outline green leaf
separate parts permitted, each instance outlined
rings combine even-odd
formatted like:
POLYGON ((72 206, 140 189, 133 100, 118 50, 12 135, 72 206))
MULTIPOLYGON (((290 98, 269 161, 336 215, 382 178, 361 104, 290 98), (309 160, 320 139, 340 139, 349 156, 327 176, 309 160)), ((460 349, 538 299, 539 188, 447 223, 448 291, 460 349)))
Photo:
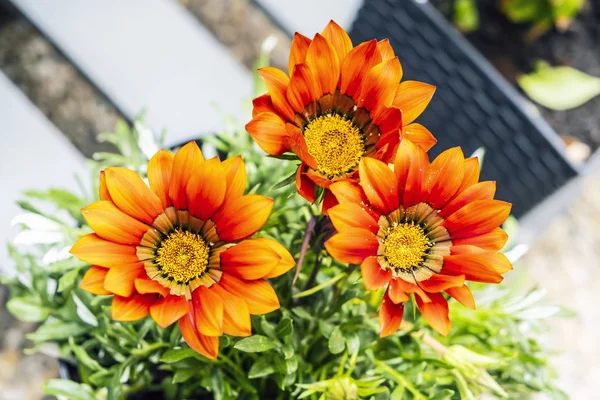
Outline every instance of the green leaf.
POLYGON ((57 291, 60 293, 64 292, 66 290, 70 289, 74 284, 79 274, 79 269, 74 269, 67 272, 61 276, 58 283, 58 287, 57 291))
POLYGON ((600 94, 600 78, 588 75, 576 69, 566 66, 552 67, 544 62, 538 62, 537 67, 535 72, 528 74, 521 75, 518 79, 518 83, 527 95, 533 100, 543 106, 555 110, 567 110, 579 107, 600 94))
POLYGON ((431 397, 431 400, 450 400, 452 399, 455 392, 453 390, 449 389, 443 389, 431 397))
POLYGON ((341 273, 323 283, 312 288, 301 292, 293 296, 293 298, 300 298, 312 295, 334 284, 345 276, 346 276, 346 272, 341 272, 341 273))
POLYGON ((276 328, 276 334, 278 338, 282 339, 290 335, 293 331, 293 321, 290 317, 286 317, 281 319, 276 328))
POLYGON ((237 342, 234 346, 235 349, 245 352, 262 352, 267 351, 276 347, 276 342, 269 338, 265 336, 259 335, 254 335, 243 339, 237 342))
POLYGON ((95 400, 96 398, 92 390, 88 385, 77 383, 73 381, 64 379, 50 379, 43 385, 43 392, 48 395, 55 396, 61 396, 71 400, 95 400))
POLYGON ((85 349, 80 346, 76 345, 72 337, 69 337, 69 346, 75 355, 78 361, 85 366, 93 371, 100 371, 104 369, 98 362, 89 356, 85 349))
POLYGON ((275 367, 275 363, 273 362, 272 357, 267 356, 263 356, 258 358, 251 367, 248 373, 248 378, 252 379, 259 378, 270 375, 276 371, 275 367))
POLYGON ((98 326, 98 321, 96 317, 80 299, 73 292, 72 297, 76 306, 76 311, 79 318, 84 322, 94 327, 98 326))
POLYGON ((160 359, 160 362, 169 363, 173 363, 178 362, 187 358, 193 357, 199 359, 198 354, 196 351, 190 348, 183 348, 179 349, 170 349, 164 352, 160 359))
POLYGON ((283 180, 274 185, 272 189, 274 190, 282 188, 287 186, 295 182, 296 177, 296 173, 295 172, 283 180))
POLYGON ((57 340, 64 340, 70 337, 75 337, 83 334, 89 330, 89 326, 85 326, 74 322, 64 322, 54 319, 56 320, 51 320, 42 325, 33 333, 26 335, 29 339, 35 342, 41 342, 57 340))
POLYGON ((38 300, 31 297, 16 297, 11 299, 7 302, 6 306, 9 312, 16 318, 22 321, 31 322, 37 322, 46 320, 49 315, 49 310, 41 305, 38 300))
POLYGON ((329 339, 328 344, 329 349, 332 354, 338 354, 345 350, 346 345, 345 340, 339 327, 336 327, 333 331, 329 339))
POLYGON ((182 383, 186 382, 199 372, 197 368, 187 368, 185 369, 176 370, 174 374, 172 382, 173 384, 182 383))

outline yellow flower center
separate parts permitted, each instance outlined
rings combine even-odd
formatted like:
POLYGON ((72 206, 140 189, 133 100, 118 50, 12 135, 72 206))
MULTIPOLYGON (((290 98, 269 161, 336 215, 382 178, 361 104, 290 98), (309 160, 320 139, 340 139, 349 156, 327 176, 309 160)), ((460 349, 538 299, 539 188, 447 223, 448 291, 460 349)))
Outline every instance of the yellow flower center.
POLYGON ((171 233, 166 239, 161 242, 160 246, 157 250, 156 262, 160 267, 162 274, 167 278, 182 283, 186 283, 195 278, 199 277, 207 268, 210 252, 210 248, 200 235, 191 232, 178 229, 171 233))
POLYGON ((383 242, 383 255, 392 268, 406 272, 420 268, 431 245, 430 241, 421 227, 410 223, 402 223, 390 228, 386 237, 383 242))
POLYGON ((308 150, 317 163, 317 170, 321 173, 330 178, 353 170, 358 164, 365 151, 360 131, 351 121, 336 114, 327 114, 329 115, 320 116, 310 122, 304 130, 304 135, 308 150))

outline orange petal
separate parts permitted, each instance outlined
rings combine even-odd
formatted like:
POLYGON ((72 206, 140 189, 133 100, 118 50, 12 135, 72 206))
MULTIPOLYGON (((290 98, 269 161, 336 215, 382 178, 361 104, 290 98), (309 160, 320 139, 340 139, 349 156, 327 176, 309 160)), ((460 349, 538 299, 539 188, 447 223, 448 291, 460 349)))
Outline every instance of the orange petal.
POLYGON ((453 242, 454 245, 472 245, 487 250, 491 250, 498 251, 502 249, 505 245, 508 240, 508 236, 502 228, 498 227, 485 234, 477 236, 465 238, 458 239, 454 239, 453 242))
POLYGON ((287 144, 288 134, 283 120, 275 114, 271 113, 262 113, 255 116, 245 127, 248 132, 256 142, 260 148, 270 155, 279 155, 291 150, 287 144))
POLYGON ((474 201, 479 200, 484 200, 493 199, 496 189, 496 185, 495 181, 483 181, 470 186, 462 192, 457 192, 457 195, 444 206, 440 211, 438 215, 443 218, 444 218, 452 214, 461 208, 474 201))
POLYGON ((139 263, 135 263, 137 264, 122 265, 111 267, 107 274, 104 283, 104 288, 109 291, 117 295, 127 297, 131 296, 134 292, 136 279, 141 275, 144 268, 143 264, 139 263))
POLYGON ((296 125, 287 122, 286 126, 287 136, 288 134, 287 142, 290 150, 296 154, 301 161, 313 169, 317 169, 317 164, 313 156, 309 153, 307 145, 302 132, 296 125))
POLYGON ((112 319, 116 321, 126 322, 127 321, 135 321, 145 317, 149 314, 149 307, 157 300, 157 296, 152 294, 136 294, 131 297, 124 297, 116 295, 113 297, 112 306, 112 319))
POLYGON ((338 261, 344 263, 359 264, 363 262, 366 257, 376 255, 378 246, 378 241, 375 235, 371 232, 365 229, 353 228, 334 235, 325 243, 325 247, 331 256, 338 261))
POLYGON ((223 324, 224 308, 222 298, 217 294, 213 288, 208 288, 204 286, 199 286, 192 294, 192 301, 195 318, 195 324, 198 331, 202 334, 212 336, 221 336, 223 331, 223 324))
POLYGON ((335 50, 339 60, 341 61, 353 47, 351 40, 345 30, 332 20, 327 24, 321 35, 332 45, 335 50))
POLYGON ((448 315, 449 311, 448 304, 444 296, 438 293, 430 293, 431 302, 427 303, 422 302, 420 298, 416 298, 418 308, 426 321, 438 332, 444 336, 447 336, 450 330, 451 325, 450 320, 448 315))
POLYGON ((506 256, 502 253, 494 251, 490 251, 484 250, 476 246, 470 245, 453 245, 451 248, 451 255, 460 254, 478 254, 486 258, 489 265, 500 274, 502 274, 513 269, 512 265, 506 256))
POLYGON ((251 322, 248 304, 242 299, 232 295, 226 291, 218 284, 211 286, 211 288, 223 301, 224 312, 223 323, 223 332, 230 335, 237 336, 247 336, 251 335, 251 322))
POLYGON ((184 339, 189 346, 197 352, 210 359, 215 360, 218 354, 219 341, 218 337, 207 336, 199 333, 194 327, 192 318, 188 313, 179 320, 179 328, 184 339))
POLYGON ((419 282, 420 286, 426 291, 431 293, 435 293, 444 291, 452 287, 458 287, 464 285, 465 277, 462 275, 454 276, 439 274, 433 274, 429 279, 419 282))
POLYGON ((370 71, 370 69, 381 62, 381 56, 377 49, 377 41, 374 39, 370 41, 362 43, 351 50, 342 61, 341 65, 340 90, 342 94, 346 94, 354 99, 359 93, 364 76, 370 71))
POLYGON ((413 122, 425 109, 429 103, 435 91, 435 87, 422 82, 412 81, 406 81, 399 84, 397 88, 395 97, 393 101, 393 105, 401 109, 403 117, 403 125, 407 125, 413 122))
POLYGON ((276 111, 271 100, 271 96, 267 93, 255 98, 252 102, 253 106, 252 113, 252 117, 264 112, 276 113, 276 111))
POLYGON ((465 159, 463 180, 457 192, 459 193, 463 191, 467 188, 473 185, 479 181, 480 171, 480 166, 479 162, 478 157, 471 157, 466 159, 465 159))
POLYGON ((119 244, 102 239, 95 234, 89 234, 80 238, 72 247, 70 253, 74 255, 81 260, 90 264, 95 264, 106 267, 137 262, 136 247, 119 244))
POLYGON ((173 154, 161 148, 150 160, 148 164, 148 179, 150 187, 155 194, 160 198, 163 208, 167 208, 171 205, 171 201, 169 197, 169 192, 174 158, 173 154))
POLYGON ((104 288, 104 281, 106 276, 109 269, 96 266, 92 266, 86 273, 82 279, 80 284, 80 288, 90 293, 98 295, 108 295, 113 294, 105 289, 104 288))
POLYGON ((336 182, 330 185, 329 189, 340 204, 351 203, 356 203, 361 205, 375 220, 379 220, 380 214, 369 206, 369 202, 362 188, 358 183, 347 181, 339 181, 341 182, 336 182))
POLYGON ((105 200, 112 201, 108 188, 106 184, 106 177, 105 172, 103 169, 100 173, 99 194, 100 201, 101 200, 105 200))
POLYGON ((443 224, 450 233, 452 239, 482 235, 500 226, 510 214, 511 204, 497 200, 480 200, 469 203, 445 219, 443 224))
POLYGON ((288 62, 288 67, 289 75, 292 76, 294 72, 294 68, 296 64, 300 64, 306 61, 306 54, 311 41, 310 39, 300 33, 296 32, 293 39, 290 50, 290 54, 288 62))
POLYGON ((291 79, 286 95, 289 103, 297 113, 304 113, 304 107, 320 98, 320 90, 318 82, 316 81, 310 68, 307 63, 297 64, 291 79))
POLYGON ((326 38, 317 33, 314 38, 309 47, 306 56, 306 61, 312 70, 320 88, 319 95, 336 93, 335 92, 340 75, 340 63, 336 52, 326 38))
POLYGON ((383 214, 388 214, 399 207, 398 192, 398 183, 394 174, 386 164, 377 160, 367 157, 361 159, 359 166, 359 174, 361 181, 361 185, 372 206, 383 214))
POLYGON ((238 241, 253 235, 265 224, 271 212, 274 200, 257 194, 242 196, 235 204, 229 204, 224 208, 215 221, 218 234, 222 241, 231 242, 238 241))
POLYGON ((150 306, 150 313, 153 320, 162 328, 166 328, 188 313, 188 302, 184 296, 169 295, 161 299, 150 306))
POLYGON ((402 303, 395 304, 390 298, 387 292, 386 292, 382 300, 379 313, 379 322, 380 336, 381 338, 389 336, 395 333, 400 327, 402 321, 404 309, 404 304, 402 303))
POLYGON ((237 156, 235 157, 229 158, 222 162, 222 166, 225 172, 226 178, 226 184, 227 188, 225 196, 225 201, 229 201, 233 199, 236 199, 242 196, 246 187, 247 181, 246 171, 244 162, 241 156, 237 156))
POLYGON ((200 149, 196 143, 192 141, 180 148, 174 156, 172 173, 169 191, 169 196, 176 209, 183 210, 187 210, 187 200, 186 189, 191 178, 198 169, 204 158, 200 149))
MULTIPOLYGON (((395 55, 394 51, 391 46, 388 39, 387 38, 382 40, 377 43, 377 49, 382 57, 382 61, 385 61, 391 59, 395 57, 395 55)), ((400 80, 402 76, 401 76, 399 80, 400 80)))
POLYGON ((294 111, 286 99, 286 93, 289 83, 289 77, 282 71, 272 67, 265 67, 258 70, 258 74, 262 77, 269 93, 274 106, 281 115, 288 120, 293 121, 294 119, 294 111))
POLYGON ((470 290, 466 285, 463 285, 459 287, 454 287, 446 289, 445 292, 464 306, 470 309, 475 310, 476 306, 474 299, 470 290))
POLYGON ((225 272, 235 275, 240 278, 250 280, 265 278, 275 269, 279 272, 283 273, 292 268, 295 264, 294 260, 287 250, 278 243, 270 239, 260 238, 244 240, 220 254, 220 268, 225 272))
POLYGON ((485 255, 477 254, 458 254, 444 257, 442 272, 443 274, 452 275, 464 275, 466 280, 490 283, 499 283, 504 279, 490 264, 490 260, 485 255))
POLYGON ((428 171, 427 184, 427 190, 429 193, 427 201, 433 209, 439 209, 447 203, 457 191, 462 181, 464 173, 464 157, 462 151, 458 146, 447 150, 438 155, 431 164, 428 171))
POLYGON ((378 290, 389 282, 392 276, 391 271, 386 271, 382 270, 375 256, 371 256, 366 258, 361 265, 361 271, 366 290, 378 290))
POLYGON ((150 294, 152 293, 159 294, 164 297, 170 294, 170 289, 165 287, 156 281, 150 279, 146 277, 136 278, 134 283, 135 289, 138 293, 143 294, 150 294))
POLYGON ((357 106, 372 112, 377 113, 382 108, 389 105, 394 98, 396 85, 400 80, 402 76, 402 68, 397 57, 381 63, 371 69, 362 82, 361 92, 358 99, 357 106))
POLYGON ((223 274, 219 285, 225 290, 232 295, 242 299, 247 303, 250 314, 257 315, 263 315, 279 309, 280 305, 277 295, 272 287, 267 281, 262 279, 258 280, 246 280, 238 278, 230 274, 223 274))
POLYGON ((202 163, 194 172, 190 180, 186 190, 187 196, 188 209, 191 215, 195 216, 205 221, 209 219, 214 213, 223 203, 225 197, 227 181, 226 180, 225 172, 218 158, 214 157, 202 163))
POLYGON ((364 207, 356 203, 342 203, 344 204, 339 204, 329 209, 328 214, 334 226, 339 233, 353 228, 363 228, 375 233, 379 230, 379 225, 372 215, 367 212, 364 207))
MULTIPOLYGON (((393 278, 390 282, 387 292, 391 300, 396 304, 402 303, 407 301, 410 299, 405 290, 408 287, 405 283, 401 278, 393 278)), ((415 287, 410 289, 417 292, 421 289, 413 285, 411 285, 415 287)))
POLYGON ((424 188, 426 184, 425 179, 428 173, 429 165, 429 160, 427 154, 422 148, 415 145, 408 140, 402 140, 397 153, 394 164, 395 166, 394 171, 398 180, 399 192, 399 196, 402 196, 402 202, 405 207, 409 207, 422 201, 425 195, 424 188))
POLYGON ((161 201, 152 190, 148 187, 137 173, 127 168, 115 167, 110 167, 105 170, 107 186, 113 201, 121 210, 132 217, 148 224, 152 224, 154 220, 163 210, 161 201))
POLYGON ((416 123, 412 123, 402 127, 402 138, 406 138, 416 145, 420 146, 425 151, 429 151, 437 142, 437 140, 429 130, 420 124, 416 123))
POLYGON ((400 278, 396 278, 391 281, 390 286, 397 286, 396 290, 401 291, 407 293, 413 293, 417 294, 420 299, 424 302, 429 302, 431 301, 428 294, 419 285, 413 284, 415 283, 408 282, 400 278))
POLYGON ((313 181, 306 175, 305 171, 307 167, 305 163, 302 163, 298 168, 296 172, 296 191, 304 198, 311 203, 314 203, 315 199, 315 185, 313 181))
POLYGON ((122 244, 138 245, 142 236, 148 231, 149 227, 143 223, 123 212, 110 201, 103 200, 93 203, 82 209, 82 214, 90 227, 94 230, 97 235, 104 239, 114 242, 122 244))

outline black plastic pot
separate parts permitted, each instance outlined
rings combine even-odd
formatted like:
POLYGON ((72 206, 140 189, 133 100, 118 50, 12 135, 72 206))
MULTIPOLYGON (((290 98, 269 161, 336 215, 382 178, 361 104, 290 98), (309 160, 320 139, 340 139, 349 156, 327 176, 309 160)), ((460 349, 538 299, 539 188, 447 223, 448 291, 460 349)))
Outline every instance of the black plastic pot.
POLYGON ((412 0, 365 0, 349 33, 354 44, 374 38, 388 38, 402 64, 404 72, 403 80, 418 80, 437 86, 437 91, 428 108, 418 120, 438 138, 438 143, 432 150, 433 155, 453 146, 461 146, 467 156, 481 146, 486 149, 481 179, 497 181, 497 198, 513 203, 513 215, 520 217, 577 175, 580 171, 564 156, 562 141, 538 113, 486 60, 429 4, 412 0))

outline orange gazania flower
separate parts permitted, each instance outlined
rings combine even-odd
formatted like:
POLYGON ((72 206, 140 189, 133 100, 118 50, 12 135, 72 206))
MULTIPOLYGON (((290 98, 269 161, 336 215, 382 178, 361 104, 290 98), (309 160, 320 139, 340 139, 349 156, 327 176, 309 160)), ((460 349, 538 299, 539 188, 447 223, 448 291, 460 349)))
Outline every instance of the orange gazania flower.
POLYGON ((84 276, 81 287, 89 292, 100 295, 114 295, 112 303, 112 319, 119 321, 134 321, 149 315, 163 329, 177 321, 187 345, 213 360, 218 355, 218 338, 224 333, 239 336, 251 335, 250 314, 266 314, 279 308, 278 297, 265 278, 277 277, 294 266, 294 259, 285 248, 273 240, 261 238, 247 239, 258 231, 267 220, 273 205, 273 200, 256 194, 242 195, 246 185, 246 173, 242 159, 238 157, 221 162, 217 157, 205 161, 196 143, 190 142, 173 155, 165 150, 159 151, 150 161, 148 167, 149 188, 137 173, 125 168, 109 168, 101 173, 99 201, 81 210, 86 220, 95 233, 84 236, 71 249, 72 254, 93 265, 84 276))
POLYGON ((479 182, 479 164, 477 158, 464 159, 461 148, 448 149, 430 163, 427 154, 408 140, 402 140, 395 158, 393 171, 384 163, 368 158, 362 159, 359 167, 360 185, 347 182, 334 183, 330 188, 340 203, 328 211, 337 233, 324 244, 332 257, 342 262, 360 264, 364 283, 368 291, 386 287, 379 314, 380 333, 382 337, 393 334, 400 326, 405 302, 409 300, 408 293, 414 293, 417 307, 431 326, 443 335, 447 335, 450 328, 447 300, 440 292, 445 292, 465 306, 474 309, 475 303, 465 281, 500 283, 503 278, 501 274, 513 268, 508 260, 499 250, 506 244, 507 235, 499 226, 508 217, 511 207, 509 203, 493 199, 495 192, 495 181, 479 182))
MULTIPOLYGON (((434 86, 414 81, 401 82, 402 67, 387 39, 379 42, 372 40, 354 47, 347 33, 332 20, 321 34, 316 34, 312 40, 296 32, 293 40, 288 65, 290 78, 281 70, 271 67, 258 70, 269 92, 253 100, 253 118, 245 128, 263 150, 273 156, 292 151, 301 161, 296 176, 296 190, 311 203, 315 201, 315 185, 327 188, 335 181, 355 178, 360 159, 367 157, 387 162, 391 160, 401 137, 407 137, 427 150, 437 142, 427 129, 413 121, 424 111, 435 90, 434 86)), ((324 212, 335 203, 335 198, 326 189, 324 203, 324 212)))

